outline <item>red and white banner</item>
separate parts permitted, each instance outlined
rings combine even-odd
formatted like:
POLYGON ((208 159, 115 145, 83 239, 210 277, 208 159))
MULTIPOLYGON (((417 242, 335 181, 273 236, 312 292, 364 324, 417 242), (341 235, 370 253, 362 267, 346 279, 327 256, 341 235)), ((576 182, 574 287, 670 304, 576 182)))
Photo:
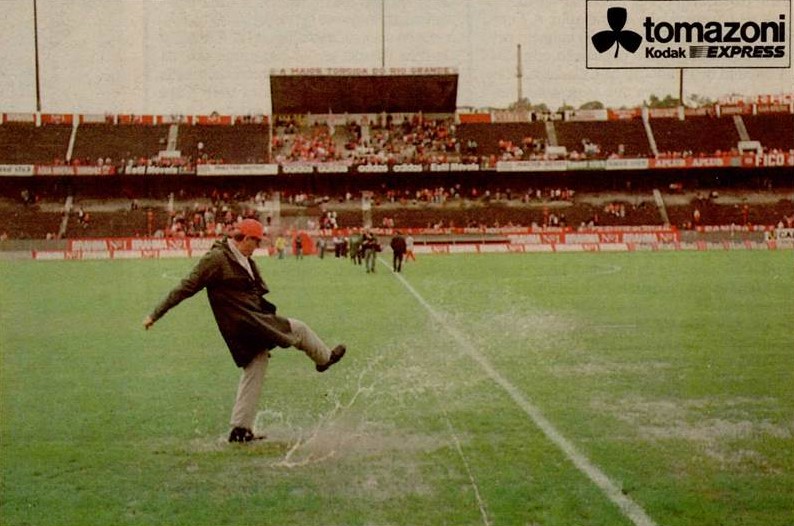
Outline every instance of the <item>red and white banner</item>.
POLYGON ((156 123, 159 124, 189 124, 189 125, 193 123, 193 116, 189 115, 161 115, 156 117, 156 123))
POLYGON ((714 108, 709 106, 710 107, 688 108, 684 107, 684 113, 685 117, 690 117, 707 116, 715 114, 714 108))
POLYGON ((655 158, 649 160, 649 168, 654 169, 681 169, 726 167, 735 166, 739 164, 737 157, 731 156, 716 156, 714 157, 695 157, 673 158, 655 158))
POLYGON ((483 254, 506 253, 564 253, 605 252, 649 252, 672 251, 715 251, 777 250, 789 248, 794 248, 792 244, 786 245, 775 241, 763 242, 746 241, 739 243, 667 243, 645 244, 619 243, 588 243, 545 245, 527 245, 511 246, 488 244, 465 244, 423 245, 415 246, 414 253, 421 255, 448 254, 483 254))
POLYGON ((648 109, 648 114, 650 118, 679 118, 680 115, 678 107, 673 108, 652 108, 648 109))
POLYGON ((521 234, 507 236, 510 244, 517 245, 536 245, 540 244, 559 245, 618 244, 639 244, 676 243, 680 241, 680 233, 676 230, 670 229, 642 230, 601 229, 591 231, 521 234))
POLYGON ((472 172, 479 171, 479 164, 473 163, 434 163, 430 165, 430 171, 433 172, 472 172))
POLYGON ((644 170, 649 168, 649 159, 645 158, 617 158, 615 159, 608 159, 606 162, 606 170, 644 170))
POLYGON ((629 120, 642 117, 642 108, 634 108, 630 109, 607 109, 608 120, 629 120))
POLYGON ((127 114, 123 114, 118 116, 118 124, 152 125, 156 124, 155 123, 155 115, 141 115, 127 114))
POLYGON ((491 113, 459 113, 459 121, 461 124, 482 123, 491 123, 491 113))
MULTIPOLYGON (((69 240, 67 250, 71 252, 120 251, 184 250, 189 251, 193 245, 200 249, 210 248, 203 242, 208 238, 200 238, 196 239, 190 238, 98 238, 96 239, 75 239, 69 240)), ((215 240, 211 239, 210 246, 215 240)))
POLYGON ((35 175, 40 176, 67 176, 71 175, 80 176, 102 176, 113 175, 117 172, 115 166, 82 166, 60 165, 35 165, 34 170, 35 175))
POLYGON ((794 92, 789 93, 771 94, 752 96, 733 95, 722 97, 717 101, 721 104, 729 104, 733 105, 742 104, 781 104, 788 105, 794 103, 794 92))
POLYGON ((265 175, 278 175, 278 164, 201 164, 196 167, 197 176, 242 176, 265 175))
MULTIPOLYGON (((563 233, 553 234, 541 234, 528 243, 501 242, 497 243, 451 243, 415 244, 414 252, 421 255, 442 254, 555 253, 679 251, 729 251, 794 249, 794 229, 787 229, 780 233, 779 238, 761 242, 754 241, 732 242, 704 242, 682 243, 674 231, 642 232, 611 232, 606 231, 582 233, 562 239, 563 233)), ((204 255, 214 242, 214 238, 166 239, 137 239, 126 239, 72 240, 67 250, 31 251, 32 259, 41 261, 58 260, 94 260, 196 258, 204 255)), ((254 255, 258 257, 274 256, 269 247, 255 250, 254 255)), ((314 247, 309 237, 304 235, 304 243, 310 250, 303 252, 308 255, 314 253, 314 247)))
POLYGON ((32 113, 16 113, 12 112, 10 113, 4 113, 3 122, 11 122, 32 123, 36 123, 36 115, 32 113))
POLYGON ((496 172, 538 172, 563 171, 567 170, 567 160, 530 160, 528 161, 498 161, 496 164, 496 172))
MULTIPOLYGON (((39 260, 85 260, 108 259, 155 259, 199 257, 205 253, 217 239, 213 238, 101 238, 99 239, 78 239, 68 240, 67 250, 45 251, 33 251, 33 258, 39 260)), ((255 255, 267 255, 267 251, 257 249, 255 255)))
POLYGON ((756 111, 758 114, 771 113, 789 113, 790 110, 789 105, 779 104, 760 104, 756 106, 756 111))
POLYGON ((113 123, 113 115, 107 114, 88 114, 84 115, 80 115, 79 120, 80 124, 102 124, 106 123, 111 124, 113 123))
POLYGON ((71 125, 73 122, 73 114, 41 114, 41 124, 66 125, 71 125))
POLYGON ((26 177, 34 175, 34 165, 26 165, 4 164, 0 164, 0 176, 17 176, 26 177))
POLYGON ((730 105, 721 105, 719 108, 719 112, 721 116, 738 115, 748 115, 752 114, 752 106, 746 105, 728 106, 730 105))
POLYGON ((585 121, 589 122, 600 121, 605 121, 609 119, 609 114, 607 109, 599 109, 585 110, 579 109, 581 110, 574 110, 569 113, 567 120, 574 121, 585 121))
POLYGON ((233 124, 233 120, 231 115, 223 115, 213 114, 211 115, 200 115, 196 117, 196 124, 203 125, 222 125, 229 126, 233 124))
POLYGON ((496 123, 531 122, 531 113, 528 111, 494 110, 491 114, 491 122, 496 123))
POLYGON ((741 157, 741 165, 746 168, 769 167, 794 167, 794 153, 790 152, 777 152, 773 153, 753 154, 746 154, 741 157))
POLYGON ((774 232, 774 239, 780 242, 794 243, 794 229, 790 228, 784 228, 780 229, 776 229, 774 232))

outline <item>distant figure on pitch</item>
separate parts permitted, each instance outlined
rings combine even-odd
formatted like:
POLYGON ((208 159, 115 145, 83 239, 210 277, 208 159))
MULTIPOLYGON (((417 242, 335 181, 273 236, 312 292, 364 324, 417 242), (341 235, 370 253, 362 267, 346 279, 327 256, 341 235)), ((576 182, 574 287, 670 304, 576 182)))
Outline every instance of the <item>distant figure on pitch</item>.
POLYGON ((286 242, 285 238, 281 235, 279 235, 276 240, 275 244, 275 248, 278 255, 278 259, 284 259, 286 250, 286 242))
POLYGON ((395 236, 392 239, 390 243, 393 253, 393 272, 401 272, 402 264, 407 247, 405 238, 397 231, 395 236))
POLYGON ((406 263, 409 260, 416 261, 414 253, 414 238, 409 234, 406 240, 406 250, 405 259, 406 263))
POLYGON ((295 239, 295 253, 296 259, 303 259, 303 241, 300 233, 298 233, 295 239))
POLYGON ((232 429, 228 442, 246 442, 265 437, 255 435, 252 430, 271 349, 294 347, 306 353, 314 361, 317 372, 323 372, 344 357, 346 347, 340 344, 331 349, 302 321, 277 315, 275 306, 264 298, 269 290, 251 256, 264 236, 263 224, 253 219, 244 219, 229 236, 215 243, 207 254, 199 261, 190 274, 178 284, 142 323, 147 330, 173 307, 205 288, 216 322, 236 365, 243 369, 231 418, 232 429))
POLYGON ((361 249, 363 253, 366 271, 368 273, 375 273, 375 269, 377 254, 380 250, 380 245, 374 234, 368 229, 366 229, 362 238, 361 249))
POLYGON ((362 263, 363 253, 362 247, 361 247, 363 239, 362 235, 357 232, 349 237, 348 245, 351 261, 355 264, 359 265, 362 263))

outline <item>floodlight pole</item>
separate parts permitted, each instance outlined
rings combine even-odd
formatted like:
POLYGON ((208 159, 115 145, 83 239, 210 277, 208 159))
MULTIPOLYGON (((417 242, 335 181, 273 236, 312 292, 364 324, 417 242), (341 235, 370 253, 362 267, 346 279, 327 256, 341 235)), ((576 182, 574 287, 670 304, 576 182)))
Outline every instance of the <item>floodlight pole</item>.
POLYGON ((381 37, 382 35, 381 42, 381 68, 385 68, 385 0, 381 0, 381 37))
POLYGON ((40 85, 39 62, 38 34, 37 11, 37 0, 33 0, 34 36, 35 60, 35 70, 36 92, 36 108, 37 112, 41 113, 41 98, 40 85))
POLYGON ((517 104, 520 104, 523 97, 522 88, 522 80, 523 76, 522 72, 521 49, 521 44, 517 44, 517 49, 517 104))
POLYGON ((684 105, 683 95, 683 91, 684 79, 683 81, 684 73, 684 69, 680 67, 679 72, 679 105, 682 106, 684 105))

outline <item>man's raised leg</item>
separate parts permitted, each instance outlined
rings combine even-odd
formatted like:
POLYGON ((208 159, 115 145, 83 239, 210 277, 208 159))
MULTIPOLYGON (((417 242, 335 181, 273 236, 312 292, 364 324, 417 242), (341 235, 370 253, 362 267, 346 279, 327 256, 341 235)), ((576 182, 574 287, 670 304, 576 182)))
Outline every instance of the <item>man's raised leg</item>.
POLYGON ((338 345, 331 350, 310 327, 300 320, 288 318, 292 332, 296 335, 298 340, 294 346, 298 349, 304 352, 315 362, 317 371, 322 372, 341 359, 345 353, 346 349, 344 345, 338 345))

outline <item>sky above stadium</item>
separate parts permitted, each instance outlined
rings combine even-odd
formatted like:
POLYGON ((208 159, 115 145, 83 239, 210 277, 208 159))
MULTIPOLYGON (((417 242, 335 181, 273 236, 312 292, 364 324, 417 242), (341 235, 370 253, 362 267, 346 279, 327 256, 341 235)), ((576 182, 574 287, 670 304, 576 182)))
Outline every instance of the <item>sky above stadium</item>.
MULTIPOLYGON (((545 103, 554 110, 564 103, 577 107, 588 101, 599 101, 610 107, 637 106, 652 95, 678 97, 679 70, 587 70, 585 66, 585 0, 385 0, 385 52, 382 56, 381 0, 37 0, 42 112, 58 113, 151 113, 156 114, 271 113, 269 75, 271 68, 379 68, 384 55, 386 68, 455 67, 459 74, 458 107, 506 107, 517 98, 517 45, 522 45, 523 95, 535 104, 545 103)), ((0 36, 0 111, 32 112, 36 110, 33 0, 0 0, 5 20, 0 36)), ((690 70, 684 72, 684 96, 695 94, 715 100, 728 94, 756 95, 794 92, 794 69, 690 70)))

